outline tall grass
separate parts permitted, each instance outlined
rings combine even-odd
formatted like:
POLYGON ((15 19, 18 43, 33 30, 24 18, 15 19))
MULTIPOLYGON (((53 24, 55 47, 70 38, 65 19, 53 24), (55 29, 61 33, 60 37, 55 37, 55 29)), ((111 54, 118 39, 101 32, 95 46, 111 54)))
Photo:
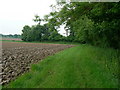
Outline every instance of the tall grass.
POLYGON ((95 47, 87 45, 80 45, 75 47, 67 49, 56 54, 52 56, 50 56, 36 64, 32 65, 31 68, 30 72, 24 74, 14 81, 13 81, 7 86, 5 87, 10 88, 118 88, 119 86, 118 79, 119 81, 119 66, 118 61, 120 57, 119 56, 118 50, 108 49, 95 47))

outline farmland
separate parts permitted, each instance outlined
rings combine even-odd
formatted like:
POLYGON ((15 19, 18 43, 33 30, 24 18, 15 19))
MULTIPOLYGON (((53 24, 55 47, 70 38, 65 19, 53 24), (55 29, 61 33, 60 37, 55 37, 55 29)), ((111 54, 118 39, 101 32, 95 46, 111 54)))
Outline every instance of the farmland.
MULTIPOLYGON (((72 0, 65 0, 65 2, 56 2, 56 5, 53 4, 49 7, 53 10, 46 14, 42 15, 42 10, 47 11, 49 10, 42 7, 48 5, 35 0, 30 0, 30 2, 24 2, 23 0, 19 0, 22 5, 22 9, 19 2, 12 2, 15 6, 16 12, 10 13, 10 19, 8 19, 9 13, 2 16, 6 21, 2 21, 4 27, 2 28, 4 32, 0 35, 0 42, 3 42, 0 48, 1 52, 0 53, 0 84, 4 88, 120 88, 120 31, 119 27, 120 23, 120 3, 115 0, 111 0, 113 2, 109 3, 105 2, 101 3, 95 3, 91 0, 89 0, 89 3, 85 2, 86 3, 80 2, 72 2, 72 0), (39 15, 36 14, 33 19, 31 16, 31 20, 36 24, 32 24, 28 19, 29 17, 35 13, 39 13, 39 15), (38 7, 42 5, 41 9, 38 7), (40 12, 37 12, 38 8, 40 12), (22 13, 26 11, 28 13, 22 13), (21 32, 21 35, 17 34, 21 32), (115 1, 117 3, 113 3, 115 1), (4 17, 6 15, 8 17, 4 17), (36 7, 36 9, 33 8, 36 7), (8 34, 9 35, 3 35, 8 34)), ((7 9, 9 10, 13 10, 10 5, 5 3, 6 4, 2 6, 8 6, 12 9, 7 9)), ((7 12, 7 10, 3 7, 3 12, 7 12)), ((97 2, 101 2, 101 0, 97 0, 97 2)))
POLYGON ((29 71, 30 67, 31 64, 36 63, 46 57, 50 55, 52 55, 58 52, 67 48, 73 47, 73 45, 68 45, 52 44, 48 44, 32 43, 25 43, 21 42, 23 43, 17 42, 9 42, 3 41, 2 44, 2 62, 1 60, 2 64, 2 83, 3 85, 8 83, 12 80, 16 79, 16 77, 17 77, 25 72, 29 71))
POLYGON ((25 73, 22 75, 21 75, 16 79, 12 81, 7 85, 5 85, 5 88, 117 88, 120 86, 118 80, 119 82, 119 68, 118 61, 119 59, 118 54, 119 56, 118 51, 111 49, 107 48, 107 49, 96 47, 88 45, 80 45, 73 47, 59 52, 54 55, 49 56, 44 59, 36 64, 32 64, 30 68, 30 71, 25 73))
POLYGON ((16 41, 23 41, 19 38, 10 38, 2 37, 4 38, 0 38, 4 41, 9 41, 7 40, 16 41))

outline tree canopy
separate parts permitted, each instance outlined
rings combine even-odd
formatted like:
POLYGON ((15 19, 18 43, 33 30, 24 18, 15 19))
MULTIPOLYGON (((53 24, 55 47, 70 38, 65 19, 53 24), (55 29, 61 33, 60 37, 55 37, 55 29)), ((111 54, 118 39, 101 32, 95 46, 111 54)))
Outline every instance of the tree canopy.
POLYGON ((40 19, 40 17, 36 15, 34 21, 37 22, 38 22, 38 24, 31 27, 27 26, 26 25, 23 29, 22 39, 26 41, 42 41, 47 40, 56 41, 60 41, 62 40, 72 42, 86 43, 98 46, 105 47, 120 48, 120 37, 119 39, 120 31, 119 27, 120 23, 120 2, 112 2, 110 3, 106 2, 98 3, 100 2, 92 3, 94 2, 88 3, 89 2, 84 3, 78 2, 74 2, 70 3, 59 3, 55 6, 50 6, 55 8, 54 12, 52 12, 48 15, 45 15, 44 19, 40 19), (58 33, 58 29, 60 26, 61 25, 65 25, 65 27, 66 33, 70 32, 68 36, 66 37, 63 36, 58 33), (46 21, 47 23, 43 25, 40 24, 41 20, 46 21))

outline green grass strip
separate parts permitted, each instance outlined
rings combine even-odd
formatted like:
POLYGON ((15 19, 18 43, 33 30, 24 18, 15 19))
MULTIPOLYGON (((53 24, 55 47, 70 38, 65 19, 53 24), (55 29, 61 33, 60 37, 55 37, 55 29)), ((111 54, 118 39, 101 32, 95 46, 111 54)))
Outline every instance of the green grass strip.
POLYGON ((29 42, 24 41, 12 40, 0 40, 0 41, 5 42, 19 42, 32 43, 39 43, 52 44, 60 44, 73 45, 80 45, 80 43, 74 42, 70 42, 58 41, 40 41, 42 42, 38 41, 30 41, 32 42, 28 41, 29 42))

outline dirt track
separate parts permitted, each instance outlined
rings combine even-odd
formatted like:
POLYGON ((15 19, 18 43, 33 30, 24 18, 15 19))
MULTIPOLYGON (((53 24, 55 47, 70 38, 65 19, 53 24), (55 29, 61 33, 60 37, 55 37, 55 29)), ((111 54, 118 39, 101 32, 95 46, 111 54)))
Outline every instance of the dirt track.
POLYGON ((55 53, 65 49, 68 48, 73 47, 73 45, 69 45, 55 44, 46 44, 34 43, 12 42, 3 42, 2 45, 2 72, 0 77, 2 77, 2 81, 1 84, 3 84, 3 85, 8 83, 12 80, 13 80, 18 76, 27 71, 30 69, 30 65, 34 63, 36 63, 42 59, 50 55, 56 54, 55 53))

